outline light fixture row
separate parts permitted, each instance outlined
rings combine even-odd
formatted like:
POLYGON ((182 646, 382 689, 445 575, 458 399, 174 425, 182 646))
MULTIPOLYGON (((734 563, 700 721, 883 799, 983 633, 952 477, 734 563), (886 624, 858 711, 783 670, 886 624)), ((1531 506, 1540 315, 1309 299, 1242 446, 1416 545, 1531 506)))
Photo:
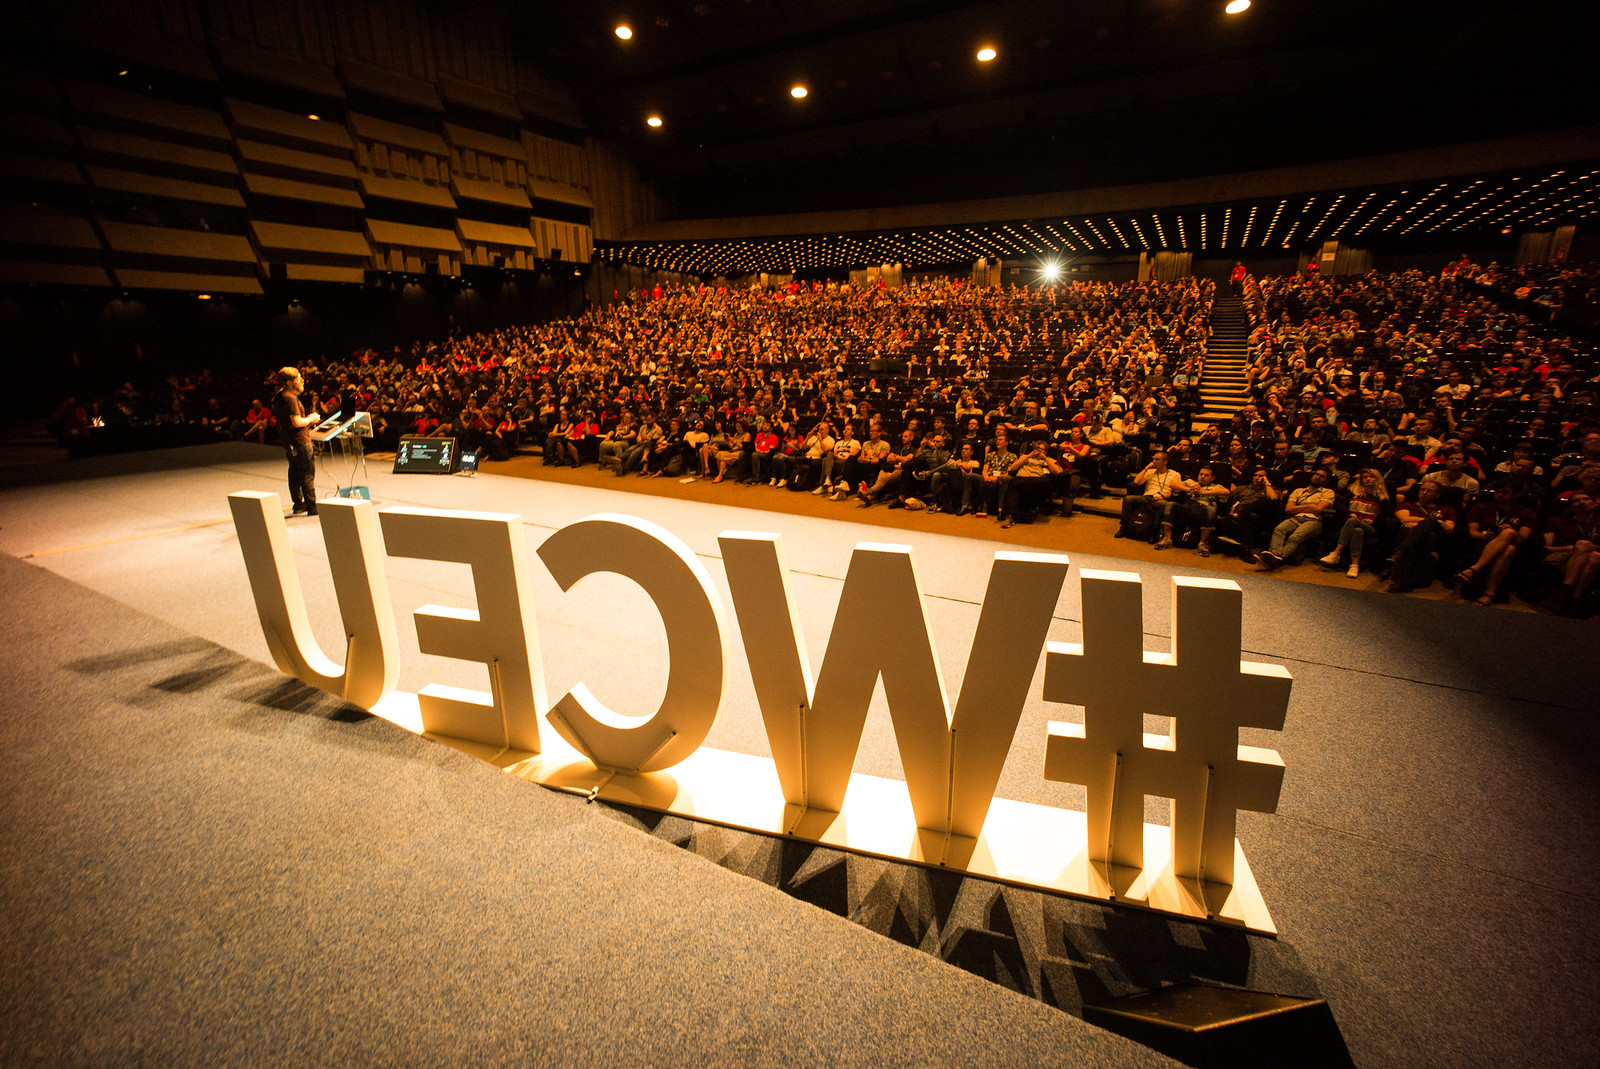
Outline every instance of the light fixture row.
POLYGON ((1448 181, 1426 190, 1403 190, 1397 195, 1354 191, 1290 200, 1130 215, 1083 216, 864 236, 838 235, 661 245, 616 245, 601 250, 602 260, 709 273, 842 268, 885 262, 951 264, 985 257, 1024 258, 1087 253, 1288 249, 1313 242, 1439 232, 1510 231, 1513 222, 1528 228, 1600 216, 1600 171, 1577 174, 1560 171, 1532 180, 1521 176, 1448 181), (1169 246, 1166 226, 1174 224, 1179 243, 1169 246), (1190 234, 1199 237, 1197 246, 1189 246, 1190 234))

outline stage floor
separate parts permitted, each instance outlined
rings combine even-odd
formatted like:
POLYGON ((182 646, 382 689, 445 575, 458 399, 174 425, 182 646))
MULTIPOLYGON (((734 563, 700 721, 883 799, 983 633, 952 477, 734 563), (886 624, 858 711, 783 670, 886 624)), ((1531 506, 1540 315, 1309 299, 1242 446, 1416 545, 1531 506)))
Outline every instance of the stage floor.
MULTIPOLYGON (((1296 679, 1285 732, 1241 732, 1241 742, 1278 749, 1288 769, 1277 815, 1240 814, 1238 834, 1280 934, 1272 955, 1289 956, 1329 1002, 1357 1065, 1488 1065, 1585 1062, 1600 1046, 1595 924, 1599 815, 1593 669, 1600 646, 1595 624, 1230 573, 1245 591, 1244 658, 1284 664, 1296 679)), ((232 490, 283 490, 281 451, 232 445, 14 470, 0 481, 0 550, 149 617, 176 635, 220 647, 219 655, 270 666, 226 504, 232 490)), ((728 528, 781 533, 807 644, 815 660, 825 646, 851 548, 860 540, 912 544, 947 687, 956 692, 994 551, 1016 545, 934 532, 885 530, 839 518, 792 515, 556 482, 480 475, 474 478, 397 476, 373 468, 369 481, 377 503, 519 513, 532 551, 553 531, 596 512, 624 512, 659 524, 689 544, 726 595, 716 536, 728 528)), ((653 710, 665 685, 664 630, 649 601, 625 580, 596 575, 564 595, 533 557, 534 596, 551 695, 582 679, 612 709, 653 710)), ((402 645, 400 688, 414 691, 427 682, 488 689, 483 667, 419 653, 410 612, 425 603, 471 604, 470 580, 465 566, 389 557, 386 567, 402 645)), ((1172 575, 1212 575, 1193 559, 1147 562, 1072 551, 1072 566, 1048 636, 1053 641, 1080 642, 1077 572, 1089 568, 1137 571, 1144 579, 1146 648, 1167 649, 1172 575)), ((996 796, 1081 809, 1081 790, 1042 779, 1045 721, 1064 718, 1041 699, 1037 674, 996 796)), ((291 519, 288 531, 322 647, 337 650, 341 633, 317 520, 291 519)), ((735 654, 723 711, 706 744, 749 755, 769 752, 742 653, 735 654)), ((54 621, 6 652, 13 677, 74 662, 69 621, 54 621)), ((856 771, 902 778, 881 690, 869 715, 856 771)), ((4 725, 13 762, 38 718, 68 716, 22 686, 6 693, 4 725)), ((8 896, 34 891, 15 852, 25 837, 7 833, 8 896)), ((1175 942, 1198 976, 1208 975, 1205 949, 1175 942)), ((1006 1062, 1029 1046, 1022 1041, 979 1060, 1006 1062)), ((49 761, 74 762, 70 732, 49 761)), ((1112 1043, 1090 1061, 1117 1060, 1122 1049, 1112 1043)), ((804 904, 780 897, 773 909, 805 911, 804 904)), ((686 901, 678 909, 692 922, 699 907, 686 901)), ((545 793, 520 783, 491 789, 545 793)), ((8 586, 28 574, 7 567, 8 586)), ((366 774, 346 753, 347 773, 366 774)))

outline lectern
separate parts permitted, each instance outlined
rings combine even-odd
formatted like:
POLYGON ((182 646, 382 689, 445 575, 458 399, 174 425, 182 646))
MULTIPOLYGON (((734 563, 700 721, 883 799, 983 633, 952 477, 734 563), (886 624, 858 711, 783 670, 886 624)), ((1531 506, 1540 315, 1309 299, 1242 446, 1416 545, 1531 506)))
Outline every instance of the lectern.
POLYGON ((370 499, 370 489, 366 482, 366 465, 363 439, 374 437, 369 412, 355 412, 350 415, 340 414, 331 415, 312 431, 311 437, 323 462, 323 467, 331 476, 337 488, 337 497, 370 499))

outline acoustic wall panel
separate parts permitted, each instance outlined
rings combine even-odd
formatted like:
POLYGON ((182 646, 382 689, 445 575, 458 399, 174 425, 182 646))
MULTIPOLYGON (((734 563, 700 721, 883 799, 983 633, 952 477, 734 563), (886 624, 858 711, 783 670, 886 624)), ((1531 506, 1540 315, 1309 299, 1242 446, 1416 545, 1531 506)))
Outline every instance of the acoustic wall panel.
POLYGON ((117 268, 116 273, 117 283, 125 288, 136 288, 245 294, 261 294, 263 289, 255 275, 228 275, 142 269, 117 268))
POLYGON ((254 197, 272 197, 318 203, 359 210, 364 209, 364 202, 359 192, 352 189, 344 189, 308 182, 255 173, 247 168, 241 176, 247 192, 254 197))
POLYGON ((361 284, 366 280, 365 267, 348 267, 318 264, 290 263, 286 265, 286 276, 291 281, 310 281, 361 284))
POLYGON ((457 198, 487 202, 528 210, 532 209, 531 201, 523 190, 497 182, 469 179, 457 175, 452 177, 450 187, 457 198))
POLYGON ((245 201, 236 186, 224 186, 178 179, 159 175, 145 174, 107 167, 87 166, 85 170, 94 186, 103 189, 142 194, 181 201, 187 201, 239 208, 245 207, 245 201))
MULTIPOLYGON (((443 74, 437 79, 436 87, 442 99, 447 102, 464 106, 483 113, 519 121, 523 118, 523 113, 511 92, 503 92, 448 74, 443 74)), ((513 82, 507 81, 508 89, 513 82)))
POLYGON ((88 219, 61 212, 18 203, 0 203, 0 243, 92 250, 99 251, 102 245, 88 219))
MULTIPOLYGON (((347 88, 403 103, 422 110, 438 112, 443 110, 443 105, 431 81, 425 58, 419 57, 412 70, 404 70, 394 62, 401 50, 415 57, 421 50, 421 41, 412 41, 407 49, 389 49, 379 52, 373 62, 342 49, 338 67, 343 81, 347 88)), ((372 25, 374 29, 406 13, 401 5, 385 5, 382 16, 372 25)))
POLYGON ((252 221, 251 229, 257 248, 265 252, 307 252, 340 257, 347 257, 363 261, 370 257, 371 249, 365 236, 358 232, 258 221, 252 221))
POLYGON ((238 166, 230 153, 79 124, 77 130, 86 162, 127 163, 140 170, 157 167, 169 172, 180 169, 217 175, 231 176, 238 174, 238 166))
POLYGON ((442 125, 444 138, 453 148, 471 150, 479 154, 485 154, 505 160, 518 160, 525 155, 522 144, 518 141, 479 131, 462 125, 447 122, 442 125))
POLYGON ((536 245, 531 234, 526 228, 508 226, 462 218, 457 220, 457 233, 463 241, 483 244, 500 245, 533 249, 536 245))
POLYGON ((543 179, 529 178, 527 182, 527 190, 535 198, 586 208, 594 208, 595 204, 589 192, 581 188, 543 179))
POLYGON ((14 203, 0 203, 0 280, 18 282, 45 282, 64 285, 109 285, 110 281, 103 263, 103 247, 90 222, 68 209, 14 203))
POLYGON ((88 264, 77 265, 25 260, 12 260, 0 257, 0 281, 7 282, 71 286, 106 287, 113 285, 105 267, 88 264))
POLYGON ((460 241, 454 232, 446 230, 369 218, 366 222, 369 240, 379 244, 459 253, 461 249, 460 241))
POLYGON ((256 263, 256 255, 244 236, 211 233, 103 220, 99 225, 109 247, 112 251, 236 263, 256 263))
MULTIPOLYGON (((582 223, 537 218, 537 202, 594 210, 592 147, 523 131, 525 99, 559 103, 561 88, 516 65, 499 9, 437 10, 419 0, 286 0, 94 0, 109 13, 96 28, 57 5, 42 24, 81 29, 64 37, 105 62, 106 85, 89 76, 66 80, 16 62, 0 62, 0 208, 33 202, 76 205, 54 220, 31 224, 1 210, 0 278, 253 291, 265 277, 357 283, 364 269, 457 273, 463 263, 526 268, 557 250, 568 263, 589 259, 593 232, 582 223), (343 100, 376 96, 407 105, 377 114, 346 111, 343 100), (104 249, 87 214, 92 208, 112 237, 104 249), (166 71, 178 79, 141 77, 140 71, 166 71), (392 219, 361 220, 370 209, 392 219), (218 70, 231 73, 223 95, 218 70), (116 79, 118 64, 133 76, 116 79)), ((582 116, 541 105, 536 113, 581 129, 582 116)), ((637 193, 624 216, 635 218, 648 199, 637 193)), ((15 42, 10 55, 27 55, 29 42, 15 42)), ((612 167, 620 180, 637 172, 612 167)))
MULTIPOLYGON (((74 140, 69 126, 53 115, 8 111, 0 114, 0 137, 8 147, 19 141, 32 142, 51 147, 61 153, 69 152, 74 145, 74 140)), ((53 110, 60 105, 58 103, 45 105, 53 110)))
POLYGON ((358 179, 360 190, 368 196, 450 209, 456 208, 456 202, 449 190, 443 187, 403 178, 384 177, 368 174, 360 174, 358 179))
POLYGON ((224 102, 227 114, 237 135, 350 159, 353 142, 348 128, 341 123, 317 119, 234 98, 227 98, 224 102))
POLYGON ((419 273, 432 269, 443 275, 459 274, 462 250, 461 242, 453 231, 370 218, 366 222, 368 236, 373 248, 373 265, 375 269, 419 273))
MULTIPOLYGON (((237 0, 210 0, 214 10, 211 19, 213 50, 219 67, 253 80, 303 90, 322 97, 343 101, 346 93, 333 68, 334 56, 330 48, 325 54, 317 50, 313 39, 317 33, 314 21, 309 19, 311 34, 294 33, 273 37, 270 48, 228 37, 242 27, 228 17, 245 6, 237 0)), ((264 25, 271 27, 282 25, 283 19, 250 21, 243 28, 247 35, 264 25)), ((308 8, 321 8, 321 4, 296 4, 297 14, 304 14, 308 8)), ((282 4, 274 4, 279 14, 291 14, 282 4)))
POLYGON ((90 123, 111 121, 116 127, 132 131, 157 130, 185 143, 223 147, 231 141, 231 134, 219 114, 201 108, 171 102, 152 96, 64 79, 62 84, 77 121, 90 123))
POLYGON ((351 112, 347 117, 350 132, 356 139, 443 157, 448 156, 449 150, 445 140, 437 133, 422 130, 394 122, 351 112))
POLYGON ((497 266, 522 270, 531 268, 537 256, 537 248, 530 231, 526 228, 464 219, 457 220, 457 231, 463 247, 462 262, 482 267, 497 266))
POLYGON ((17 152, 0 150, 0 173, 28 181, 58 185, 81 186, 85 184, 84 176, 75 163, 69 160, 55 159, 17 152))
POLYGON ((358 178, 356 167, 348 154, 336 155, 305 151, 241 138, 235 142, 241 159, 258 172, 279 173, 292 177, 333 178, 341 185, 352 186, 358 178))

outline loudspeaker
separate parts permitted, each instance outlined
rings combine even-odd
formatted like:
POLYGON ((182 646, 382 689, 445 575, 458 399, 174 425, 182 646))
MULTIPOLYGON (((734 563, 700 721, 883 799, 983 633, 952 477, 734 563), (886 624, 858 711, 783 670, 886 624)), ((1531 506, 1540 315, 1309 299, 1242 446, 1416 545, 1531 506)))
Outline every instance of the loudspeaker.
POLYGON ((287 264, 275 262, 269 264, 269 278, 274 281, 287 281, 287 264))
POLYGON ((554 248, 550 250, 549 259, 559 261, 562 257, 562 250, 558 248, 554 248))
POLYGON ((1240 1066, 1262 1067, 1281 1066, 1302 1069, 1345 1069, 1354 1065, 1326 1001, 1199 983, 1187 983, 1083 1006, 1083 1019, 1200 1069, 1240 1066))

